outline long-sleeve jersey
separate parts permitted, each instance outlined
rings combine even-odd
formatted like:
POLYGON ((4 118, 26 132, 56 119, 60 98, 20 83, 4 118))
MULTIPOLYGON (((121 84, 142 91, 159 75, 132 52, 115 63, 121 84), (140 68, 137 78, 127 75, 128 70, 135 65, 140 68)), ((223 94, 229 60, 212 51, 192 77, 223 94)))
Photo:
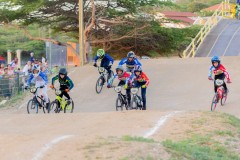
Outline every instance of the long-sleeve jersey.
POLYGON ((137 60, 139 59, 135 58, 131 61, 128 61, 128 58, 124 58, 119 62, 119 66, 120 65, 126 64, 126 67, 130 68, 134 68, 137 64, 137 66, 142 66, 142 64, 137 60))
POLYGON ((130 78, 130 74, 126 72, 124 72, 122 76, 118 76, 116 73, 110 80, 109 78, 109 82, 107 83, 112 84, 113 80, 116 78, 117 78, 121 81, 124 81, 125 83, 126 84, 131 82, 130 78))
POLYGON ((28 87, 33 79, 34 79, 34 82, 37 83, 44 83, 44 85, 47 85, 48 83, 48 79, 46 74, 42 72, 41 71, 37 77, 33 77, 35 76, 32 74, 30 76, 27 82, 28 87))
POLYGON ((61 86, 65 86, 69 88, 70 91, 74 86, 74 84, 72 80, 67 76, 65 77, 67 78, 62 79, 58 76, 60 75, 56 75, 56 76, 52 78, 52 86, 56 80, 59 80, 59 82, 61 86))
POLYGON ((230 81, 230 76, 225 67, 221 64, 220 65, 218 68, 216 68, 213 66, 210 67, 208 76, 211 77, 212 77, 212 74, 216 75, 216 74, 219 70, 223 72, 225 75, 228 81, 229 79, 230 81))
POLYGON ((131 80, 136 81, 142 83, 142 82, 146 83, 146 86, 148 86, 150 82, 149 78, 147 76, 143 71, 141 74, 142 75, 136 76, 134 75, 136 74, 132 74, 130 79, 133 79, 131 80))
MULTIPOLYGON (((108 62, 111 62, 113 64, 114 63, 114 59, 108 54, 105 54, 105 55, 102 60, 102 61, 106 62, 104 61, 108 62)), ((99 58, 97 55, 94 59, 95 63, 96 63, 99 58)))

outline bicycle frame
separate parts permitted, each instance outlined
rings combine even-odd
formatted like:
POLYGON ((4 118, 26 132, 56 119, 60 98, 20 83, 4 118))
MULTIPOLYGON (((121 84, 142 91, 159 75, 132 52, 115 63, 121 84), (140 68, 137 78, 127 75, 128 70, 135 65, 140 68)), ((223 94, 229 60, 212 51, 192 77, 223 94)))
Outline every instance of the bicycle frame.
POLYGON ((220 80, 218 79, 214 81, 214 82, 217 87, 218 98, 222 99, 223 98, 223 94, 225 91, 223 87, 224 80, 220 80))
POLYGON ((105 82, 107 78, 106 78, 108 75, 108 73, 106 69, 102 67, 98 67, 98 70, 100 74, 100 76, 101 76, 104 78, 105 82))
MULTIPOLYGON (((132 95, 132 100, 131 101, 135 100, 135 101, 137 105, 137 107, 141 107, 142 106, 142 102, 141 98, 138 94, 139 88, 131 88, 131 92, 133 96, 132 95)), ((131 107, 133 107, 132 105, 131 107)))
POLYGON ((42 104, 46 101, 41 97, 43 96, 37 96, 36 94, 38 90, 40 87, 36 87, 38 88, 34 87, 30 89, 30 92, 34 94, 33 100, 37 102, 40 106, 41 107, 45 106, 42 104), (41 102, 38 101, 38 97, 41 101, 41 102), (33 89, 36 89, 34 92, 33 89))
MULTIPOLYGON (((125 95, 121 92, 120 88, 114 87, 114 90, 118 93, 118 97, 121 97, 123 104, 127 105, 127 95, 125 95)), ((118 87, 120 87, 119 85, 118 87)), ((122 90, 122 87, 121 88, 122 90)))
POLYGON ((59 96, 60 94, 61 93, 56 93, 57 92, 58 92, 55 88, 55 92, 56 96, 56 101, 58 101, 60 105, 61 109, 64 109, 67 104, 67 101, 59 96))

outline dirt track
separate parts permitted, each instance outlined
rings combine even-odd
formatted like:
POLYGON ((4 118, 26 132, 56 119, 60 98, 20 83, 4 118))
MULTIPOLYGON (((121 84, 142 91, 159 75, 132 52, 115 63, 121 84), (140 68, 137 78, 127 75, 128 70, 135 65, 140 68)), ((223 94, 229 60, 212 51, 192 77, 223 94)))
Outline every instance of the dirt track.
MULTIPOLYGON (((59 159, 59 155, 63 159, 86 159, 83 154, 82 148, 96 138, 113 136, 120 137, 124 135, 143 136, 151 129, 162 116, 167 114, 172 111, 192 111, 197 110, 206 111, 210 111, 210 104, 213 94, 213 83, 207 80, 207 75, 210 62, 209 58, 185 59, 173 58, 169 59, 142 60, 144 70, 148 75, 150 79, 150 85, 147 91, 147 112, 141 111, 115 112, 115 103, 116 93, 111 89, 104 88, 102 95, 97 95, 94 89, 98 74, 95 68, 91 66, 86 66, 82 68, 77 68, 70 75, 74 81, 75 87, 71 93, 70 93, 75 103, 75 113, 66 115, 62 114, 58 115, 26 115, 26 105, 20 109, 16 108, 4 109, 0 110, 0 124, 1 128, 0 133, 0 143, 2 147, 0 150, 1 159, 32 159, 38 154, 45 145, 51 142, 55 138, 68 135, 73 136, 61 141, 42 154, 43 157, 37 159, 59 159), (66 156, 70 152, 70 157, 66 156)), ((229 71, 233 82, 229 87, 230 93, 226 106, 217 108, 218 111, 233 114, 240 117, 240 111, 238 107, 240 104, 239 97, 239 88, 240 86, 238 82, 240 78, 239 61, 239 57, 223 58, 223 63, 229 71)), ((52 94, 51 99, 55 98, 52 94)))

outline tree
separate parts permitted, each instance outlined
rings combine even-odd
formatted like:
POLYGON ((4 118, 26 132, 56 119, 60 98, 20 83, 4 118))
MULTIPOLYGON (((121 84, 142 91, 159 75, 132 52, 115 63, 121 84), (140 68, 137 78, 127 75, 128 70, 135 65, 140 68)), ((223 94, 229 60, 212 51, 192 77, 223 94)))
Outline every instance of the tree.
MULTIPOLYGON (((158 5, 160 0, 117 0, 113 2, 110 0, 100 1, 88 0, 83 0, 84 4, 84 22, 85 26, 84 41, 86 45, 87 41, 93 45, 98 45, 102 46, 106 49, 110 49, 116 42, 125 39, 139 36, 139 37, 143 35, 149 21, 140 16, 137 15, 138 10, 141 6, 152 5, 158 5)), ((68 36, 78 38, 78 0, 57 0, 53 1, 47 0, 37 0, 33 1, 25 0, 0 0, 0 21, 4 23, 12 23, 17 21, 19 23, 23 26, 27 26, 31 24, 38 24, 41 26, 46 26, 51 28, 55 33, 59 32, 66 33, 68 36)), ((59 42, 48 38, 35 38, 37 40, 41 40, 52 41, 54 44, 59 42)), ((23 28, 28 37, 34 39, 27 31, 27 30, 23 28)), ((86 55, 85 57, 85 63, 86 61, 86 55)), ((62 43, 60 44, 67 45, 62 43)))

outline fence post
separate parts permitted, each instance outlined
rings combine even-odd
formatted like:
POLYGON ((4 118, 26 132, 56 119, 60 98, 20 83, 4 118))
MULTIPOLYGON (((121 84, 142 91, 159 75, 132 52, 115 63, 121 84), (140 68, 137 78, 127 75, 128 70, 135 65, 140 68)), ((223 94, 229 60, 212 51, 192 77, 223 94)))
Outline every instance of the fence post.
POLYGON ((192 42, 192 57, 196 56, 195 55, 195 42, 194 44, 195 39, 193 39, 192 42))
POLYGON ((17 93, 19 96, 20 92, 20 75, 21 74, 17 73, 17 93))

